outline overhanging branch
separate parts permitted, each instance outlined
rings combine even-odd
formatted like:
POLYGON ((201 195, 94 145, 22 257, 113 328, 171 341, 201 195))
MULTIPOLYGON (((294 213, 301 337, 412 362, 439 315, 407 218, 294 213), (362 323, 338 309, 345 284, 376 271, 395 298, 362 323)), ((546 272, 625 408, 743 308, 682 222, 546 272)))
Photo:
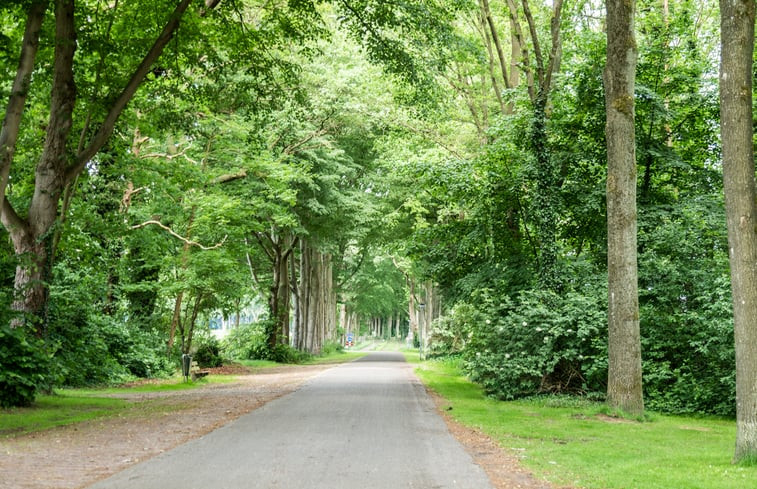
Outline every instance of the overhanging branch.
POLYGON ((212 246, 205 246, 182 236, 175 232, 169 227, 156 220, 149 220, 139 224, 131 226, 130 229, 139 229, 151 225, 157 226, 164 230, 187 245, 197 247, 203 250, 210 250, 220 248, 225 242, 228 236, 226 236, 218 243, 212 246))

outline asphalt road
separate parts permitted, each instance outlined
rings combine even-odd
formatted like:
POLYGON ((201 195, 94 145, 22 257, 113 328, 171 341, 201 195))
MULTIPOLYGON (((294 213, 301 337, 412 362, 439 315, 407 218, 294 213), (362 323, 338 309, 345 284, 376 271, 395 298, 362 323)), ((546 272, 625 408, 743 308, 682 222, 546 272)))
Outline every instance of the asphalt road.
POLYGON ((325 371, 288 396, 277 399, 221 428, 91 486, 97 489, 135 488, 146 489, 232 489, 238 488, 329 489, 467 488, 474 489, 492 489, 487 477, 449 432, 424 389, 400 353, 373 353, 363 359, 325 371))

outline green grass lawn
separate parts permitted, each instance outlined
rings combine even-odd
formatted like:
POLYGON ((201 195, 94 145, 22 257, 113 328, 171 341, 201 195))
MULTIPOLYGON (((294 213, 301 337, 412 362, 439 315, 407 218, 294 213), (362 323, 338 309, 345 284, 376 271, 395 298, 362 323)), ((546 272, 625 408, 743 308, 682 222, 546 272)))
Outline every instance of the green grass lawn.
MULTIPOLYGON (((309 358, 300 365, 336 364, 349 362, 367 355, 367 352, 345 351, 315 356, 309 358)), ((261 369, 285 366, 290 364, 285 364, 267 360, 241 360, 236 362, 253 369, 261 369)))
POLYGON ((143 412, 150 409, 150 401, 133 401, 112 397, 121 393, 150 392, 160 392, 192 389, 211 383, 219 383, 234 382, 235 376, 212 375, 196 381, 185 382, 181 376, 128 387, 121 387, 78 389, 57 389, 53 395, 39 395, 31 407, 23 408, 0 409, 0 437, 15 436, 95 419, 143 412))
POLYGON ((114 416, 124 412, 131 407, 133 403, 122 399, 77 395, 64 394, 54 395, 39 395, 32 407, 4 409, 0 410, 0 437, 15 436, 56 427, 109 416, 114 416))
POLYGON ((331 364, 346 363, 365 356, 369 353, 365 352, 349 351, 344 351, 322 356, 313 357, 304 363, 307 364, 316 364, 320 365, 325 364, 331 364))
POLYGON ((606 417, 603 404, 572 398, 548 397, 524 401, 502 402, 486 398, 480 388, 464 378, 454 362, 430 361, 419 365, 417 372, 423 382, 447 400, 453 417, 463 424, 480 429, 521 458, 523 464, 541 477, 555 483, 594 489, 740 489, 757 488, 757 467, 735 466, 730 463, 735 443, 735 421, 715 418, 654 415, 644 423, 606 417))
POLYGON ((283 364, 268 360, 236 360, 235 362, 250 368, 257 369, 268 368, 280 366, 283 364))

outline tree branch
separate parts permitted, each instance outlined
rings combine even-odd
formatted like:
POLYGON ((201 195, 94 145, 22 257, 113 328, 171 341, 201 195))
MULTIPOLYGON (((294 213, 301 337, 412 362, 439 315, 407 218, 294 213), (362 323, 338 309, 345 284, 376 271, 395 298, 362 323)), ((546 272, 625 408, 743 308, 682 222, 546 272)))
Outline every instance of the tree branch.
POLYGON ((182 0, 176 7, 165 26, 153 45, 134 72, 131 78, 119 96, 113 104, 99 129, 85 149, 77 154, 74 164, 67 169, 65 177, 66 182, 70 181, 84 169, 86 165, 102 147, 111 135, 117 121, 127 104, 131 100, 155 61, 158 59, 178 28, 182 17, 192 0, 182 0))
POLYGON ((543 91, 547 94, 551 87, 552 75, 559 70, 560 66, 562 50, 561 43, 561 31, 560 29, 563 0, 554 0, 553 15, 551 22, 551 39, 552 43, 547 70, 545 76, 543 91))
POLYGON ((0 202, 4 201, 12 161, 15 150, 25 103, 27 97, 39 43, 39 36, 48 1, 37 1, 32 4, 28 13, 16 75, 12 86, 8 103, 0 134, 0 202))
MULTIPOLYGON (((246 251, 245 256, 246 254, 246 260, 254 283, 260 288, 260 282, 255 272, 249 252, 246 251)), ((249 242, 246 236, 244 238, 245 245, 248 247, 250 246, 249 242)))
POLYGON ((518 18, 517 7, 514 0, 507 0, 511 26, 514 31, 514 36, 521 48, 522 66, 527 78, 527 86, 530 99, 535 101, 534 79, 530 64, 528 49, 522 30, 521 24, 518 18))
POLYGON ((145 227, 149 225, 155 225, 163 229, 173 236, 189 246, 195 246, 203 250, 210 250, 220 248, 225 242, 228 236, 226 236, 218 243, 212 246, 205 246, 199 243, 186 238, 176 233, 169 227, 156 220, 149 220, 147 221, 130 227, 130 229, 137 229, 145 227))
MULTIPOLYGON (((255 232, 253 232, 253 235, 272 263, 276 262, 275 261, 275 257, 272 252, 272 251, 268 249, 263 241, 260 236, 261 233, 255 232)), ((271 238, 266 235, 269 239, 270 241, 270 239, 271 238)))
POLYGON ((74 21, 75 11, 74 0, 56 0, 55 5, 55 41, 52 82, 48 122, 42 152, 35 171, 34 190, 28 213, 28 220, 37 238, 49 230, 57 216, 60 196, 64 188, 70 181, 61 181, 60 177, 65 170, 68 163, 68 140, 73 124, 73 114, 77 97, 76 85, 73 68, 74 58, 77 45, 77 35, 74 21))
POLYGON ((499 85, 496 78, 494 63, 494 55, 492 47, 492 43, 487 26, 487 18, 485 13, 482 8, 479 14, 480 26, 478 30, 483 39, 488 55, 488 68, 490 77, 492 82, 492 86, 503 114, 505 111, 505 105, 499 85))
POLYGON ((494 23, 488 0, 481 0, 481 6, 486 20, 488 24, 497 53, 499 61, 502 77, 506 88, 510 89, 510 81, 507 70, 507 65, 502 47, 497 30, 494 23))
POLYGON ((5 228, 10 232, 14 229, 24 229, 28 232, 29 227, 27 222, 19 216, 15 210, 11 205, 7 198, 5 198, 2 204, 2 208, 0 212, 0 219, 5 228))
POLYGON ((537 76, 540 89, 543 89, 545 76, 544 73, 544 63, 535 22, 531 13, 528 0, 522 0, 522 4, 532 40, 533 47, 537 65, 537 76))
POLYGON ((295 246, 299 243, 299 239, 298 237, 294 237, 291 244, 288 248, 284 253, 282 257, 283 260, 287 260, 289 256, 293 253, 295 246))
MULTIPOLYGON (((349 274, 349 276, 345 277, 342 281, 337 284, 336 288, 339 289, 350 280, 358 273, 362 266, 364 262, 367 255, 367 249, 365 248, 361 252, 359 262, 354 266, 352 270, 349 274)), ((392 257, 394 263, 396 268, 401 271, 397 265, 394 257, 392 257)))
POLYGON ((245 169, 243 169, 235 173, 222 175, 215 178, 210 182, 213 184, 221 184, 230 182, 235 180, 242 179, 247 177, 247 173, 245 169))

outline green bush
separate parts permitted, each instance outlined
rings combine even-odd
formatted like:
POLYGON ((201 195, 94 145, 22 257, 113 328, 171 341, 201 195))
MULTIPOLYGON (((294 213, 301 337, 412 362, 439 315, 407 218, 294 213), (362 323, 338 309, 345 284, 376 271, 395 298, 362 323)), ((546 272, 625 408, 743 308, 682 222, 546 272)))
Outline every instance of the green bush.
POLYGON ((505 298, 498 301, 486 297, 481 307, 481 315, 474 318, 482 322, 471 326, 472 334, 464 352, 465 368, 473 380, 481 384, 488 394, 504 399, 513 399, 546 392, 561 393, 583 393, 602 390, 606 372, 606 312, 605 293, 590 287, 585 293, 570 292, 559 295, 544 291, 524 290, 515 301, 505 298))
POLYGON ((433 322, 431 334, 429 340, 429 356, 434 357, 456 356, 462 353, 471 335, 475 325, 483 322, 482 315, 476 308, 469 304, 465 303, 461 303, 456 305, 445 315, 437 319, 433 322))
POLYGON ((276 345, 273 349, 266 343, 265 331, 271 324, 269 320, 264 320, 253 324, 241 326, 232 330, 228 336, 221 342, 220 351, 224 357, 235 359, 268 360, 283 363, 300 363, 308 358, 308 354, 299 351, 287 345, 276 345))
POLYGON ((261 358, 264 359, 274 361, 280 363, 294 364, 301 363, 310 358, 309 354, 298 350, 288 345, 279 344, 272 349, 268 349, 267 353, 267 357, 261 358))
POLYGON ((340 353, 344 351, 344 347, 341 342, 337 341, 326 341, 323 346, 321 352, 322 355, 329 355, 337 353, 340 353))
POLYGON ((25 332, 22 328, 13 328, 6 325, 0 327, 0 406, 4 408, 19 406, 28 406, 34 401, 38 390, 49 386, 48 374, 50 367, 50 360, 41 341, 27 338, 25 332))
POLYGON ((727 240, 721 198, 714 199, 702 198, 687 201, 674 208, 652 207, 641 214, 639 244, 644 251, 639 255, 639 291, 645 404, 649 409, 679 414, 702 413, 730 416, 735 415, 735 359, 727 240))
POLYGON ((220 353, 224 358, 244 360, 249 359, 266 359, 267 351, 264 334, 264 325, 260 322, 256 323, 243 325, 230 331, 228 335, 220 342, 220 353))
POLYGON ((223 363, 220 353, 220 343, 215 336, 207 333, 195 336, 194 342, 196 350, 192 358, 197 362, 200 367, 209 368, 221 366, 223 363))

